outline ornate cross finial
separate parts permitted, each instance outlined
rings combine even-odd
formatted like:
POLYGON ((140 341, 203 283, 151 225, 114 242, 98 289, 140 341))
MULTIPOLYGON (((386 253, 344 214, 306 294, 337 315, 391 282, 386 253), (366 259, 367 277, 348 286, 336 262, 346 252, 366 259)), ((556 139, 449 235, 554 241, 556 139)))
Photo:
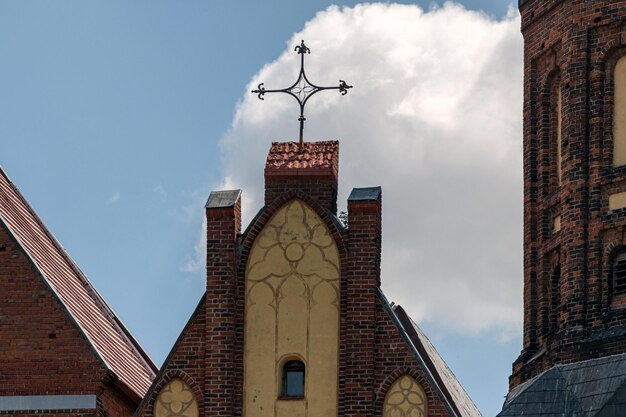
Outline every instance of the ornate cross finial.
POLYGON ((347 90, 353 87, 342 80, 339 80, 339 85, 334 87, 321 87, 314 84, 309 81, 305 73, 304 66, 304 55, 311 52, 305 44, 303 40, 301 44, 296 46, 294 50, 301 55, 301 66, 298 78, 294 84, 287 88, 272 90, 264 88, 264 83, 260 83, 257 90, 252 90, 252 93, 257 94, 259 99, 264 100, 264 94, 277 92, 286 93, 294 97, 299 103, 301 112, 299 117, 300 127, 300 147, 302 150, 304 141, 303 137, 304 121, 306 120, 304 116, 304 108, 306 103, 310 97, 319 91, 324 90, 329 90, 333 89, 338 90, 343 95, 347 94, 347 90))

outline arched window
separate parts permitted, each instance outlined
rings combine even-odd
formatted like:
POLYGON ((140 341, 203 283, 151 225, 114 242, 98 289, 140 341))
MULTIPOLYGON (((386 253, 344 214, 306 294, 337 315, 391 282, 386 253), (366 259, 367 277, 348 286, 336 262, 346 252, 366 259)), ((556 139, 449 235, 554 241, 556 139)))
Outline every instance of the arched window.
POLYGON ((556 132, 555 136, 556 140, 556 167, 558 183, 559 187, 562 183, 562 144, 563 140, 562 133, 562 90, 560 80, 555 87, 556 115, 556 132))
POLYGON ((560 187, 562 183, 562 145, 563 141, 562 112, 562 90, 560 78, 557 77, 553 83, 551 94, 551 110, 550 123, 551 127, 550 131, 552 156, 553 171, 556 180, 555 183, 560 187))
POLYGON ((296 398, 300 398, 304 397, 305 371, 305 367, 304 363, 298 360, 292 360, 285 363, 283 367, 282 383, 282 397, 296 398))
POLYGON ((622 248, 614 257, 613 261, 612 270, 612 291, 613 295, 623 294, 626 293, 626 248, 622 248))
POLYGON ((551 279, 550 286, 550 304, 549 327, 549 331, 554 331, 558 329, 559 325, 559 312, 561 299, 560 295, 560 291, 561 271, 560 265, 557 265, 553 272, 551 279))
POLYGON ((622 56, 616 63, 614 71, 614 97, 613 120, 613 166, 619 166, 626 165, 626 56, 622 56))

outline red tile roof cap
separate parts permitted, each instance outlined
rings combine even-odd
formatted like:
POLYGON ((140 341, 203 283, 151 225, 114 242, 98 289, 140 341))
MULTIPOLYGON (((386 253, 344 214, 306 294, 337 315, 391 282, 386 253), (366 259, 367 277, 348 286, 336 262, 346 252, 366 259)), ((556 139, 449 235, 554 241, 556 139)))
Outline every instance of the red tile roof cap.
POLYGON ((265 168, 265 176, 290 176, 294 175, 321 176, 330 176, 335 179, 338 177, 338 165, 339 141, 320 141, 318 142, 305 142, 302 149, 298 142, 273 142, 268 155, 265 168))

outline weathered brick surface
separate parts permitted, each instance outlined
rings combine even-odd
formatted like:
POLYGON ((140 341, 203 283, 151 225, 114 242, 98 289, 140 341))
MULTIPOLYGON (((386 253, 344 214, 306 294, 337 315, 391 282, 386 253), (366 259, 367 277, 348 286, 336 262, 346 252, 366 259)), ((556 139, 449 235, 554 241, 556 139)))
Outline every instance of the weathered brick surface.
POLYGON ((340 344, 345 351, 345 365, 342 371, 342 389, 339 400, 346 415, 373 415, 375 376, 373 371, 376 363, 375 351, 376 311, 377 296, 376 291, 380 283, 380 271, 382 207, 381 196, 376 201, 348 201, 348 232, 345 238, 348 252, 346 261, 341 265, 345 275, 342 290, 342 301, 346 308, 344 312, 345 323, 340 344))
POLYGON ((206 322, 205 317, 207 309, 204 295, 189 321, 171 350, 153 384, 147 393, 135 414, 137 416, 154 417, 154 403, 161 389, 173 378, 180 378, 191 388, 201 409, 205 410, 204 393, 203 385, 207 374, 205 367, 207 350, 213 348, 207 344, 206 322))
POLYGON ((524 346, 521 354, 514 364, 510 383, 511 388, 555 364, 587 359, 626 351, 626 336, 609 337, 607 329, 626 326, 626 310, 611 304, 609 271, 611 253, 615 247, 626 244, 623 232, 626 222, 626 211, 608 212, 608 195, 626 190, 626 167, 612 168, 613 67, 618 58, 626 54, 626 1, 562 0, 521 0, 520 7, 524 40, 524 291, 524 346), (557 82, 561 84, 563 103, 562 185, 556 180, 555 153, 554 87, 557 82), (555 304, 551 281, 556 265, 560 265, 561 277, 558 285, 560 300, 555 304), (553 232, 552 221, 557 215, 561 215, 561 231, 553 232))
MULTIPOLYGON (((107 372, 60 302, 46 284, 4 224, 0 223, 0 335, 0 396, 19 395, 95 394, 110 417, 130 417, 136 406, 129 398, 114 387, 107 372)), ((27 416, 83 417, 92 416, 94 412, 68 411, 51 413, 26 412, 19 414, 4 411, 0 414, 27 416)))
POLYGON ((310 199, 320 204, 324 209, 328 209, 331 213, 336 214, 337 210, 337 184, 336 180, 325 178, 320 178, 316 176, 310 177, 303 175, 299 177, 292 177, 266 178, 265 199, 266 206, 270 204, 277 198, 295 189, 299 190, 304 194, 310 197, 310 199))
POLYGON ((419 367, 413 354, 408 348, 390 317, 379 302, 376 302, 376 311, 375 352, 375 360, 374 369, 372 373, 374 381, 374 389, 373 406, 369 407, 366 415, 377 416, 382 416, 384 400, 387 392, 396 379, 405 374, 410 374, 423 386, 427 399, 427 411, 429 417, 446 417, 450 415, 440 396, 431 384, 423 369, 419 367))
POLYGON ((429 416, 448 416, 443 401, 432 387, 376 295, 380 285, 381 229, 381 201, 350 201, 348 207, 349 229, 344 229, 335 218, 337 181, 336 176, 310 175, 300 166, 295 176, 281 168, 280 174, 266 170, 266 204, 245 233, 240 235, 240 202, 234 208, 207 210, 207 283, 206 302, 193 317, 171 353, 139 411, 138 416, 153 417, 153 403, 161 387, 174 375, 182 376, 196 392, 201 416, 239 417, 243 415, 243 378, 245 269, 254 240, 274 214, 291 199, 298 198, 308 204, 325 223, 337 244, 341 266, 341 305, 338 414, 342 416, 380 416, 385 395, 394 381, 405 373, 411 374, 422 384, 428 398, 429 416), (195 390, 199 385, 203 381, 202 390, 195 390))

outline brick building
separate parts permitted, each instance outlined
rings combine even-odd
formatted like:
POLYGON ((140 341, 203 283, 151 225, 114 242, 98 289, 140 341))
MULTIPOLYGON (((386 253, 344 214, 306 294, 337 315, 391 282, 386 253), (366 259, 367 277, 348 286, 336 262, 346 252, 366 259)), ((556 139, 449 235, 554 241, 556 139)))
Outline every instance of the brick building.
POLYGON ((207 275, 206 292, 175 344, 136 413, 138 417, 244 416, 248 417, 365 416, 423 417, 430 416, 479 417, 479 412, 425 335, 400 307, 389 303, 380 289, 381 225, 382 196, 380 187, 354 189, 348 200, 347 227, 337 219, 338 141, 305 143, 303 149, 293 142, 272 144, 265 167, 265 205, 245 230, 241 229, 241 194, 240 190, 212 192, 206 205, 207 233, 207 275))
POLYGON ((155 366, 46 227, 22 195, 0 167, 0 414, 21 417, 131 417, 151 383, 157 370, 155 366))
POLYGON ((626 65, 626 2, 613 0, 519 0, 524 44, 524 327, 523 350, 513 365, 509 393, 501 416, 539 415, 544 416, 626 416, 626 65))

